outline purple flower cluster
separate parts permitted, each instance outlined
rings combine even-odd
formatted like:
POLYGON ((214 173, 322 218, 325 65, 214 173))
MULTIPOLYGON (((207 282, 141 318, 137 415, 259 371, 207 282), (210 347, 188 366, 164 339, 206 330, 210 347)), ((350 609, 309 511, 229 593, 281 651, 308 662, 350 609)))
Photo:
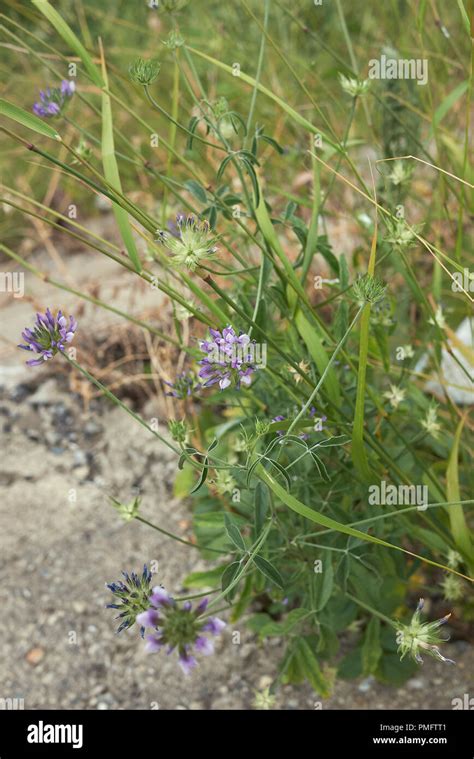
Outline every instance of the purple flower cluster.
POLYGON ((185 224, 186 216, 183 212, 179 212, 176 216, 176 220, 169 220, 167 223, 167 227, 170 234, 174 237, 178 239, 181 237, 181 233, 180 228, 184 222, 185 224))
POLYGON ((179 665, 185 674, 189 674, 198 663, 194 654, 210 655, 214 653, 214 646, 211 638, 207 637, 206 633, 216 636, 220 634, 225 626, 224 622, 216 617, 207 617, 203 619, 202 615, 206 609, 208 602, 207 598, 203 599, 193 611, 191 601, 186 601, 180 606, 161 586, 154 588, 149 600, 151 604, 150 608, 137 616, 136 622, 146 628, 152 628, 153 632, 146 635, 146 650, 150 653, 155 653, 166 647, 169 655, 177 648, 179 660, 179 665))
MULTIPOLYGON (((135 622, 138 614, 148 608, 149 604, 149 598, 151 591, 151 584, 152 574, 146 565, 144 565, 142 574, 122 572, 125 582, 121 580, 106 585, 120 603, 115 603, 107 604, 105 608, 112 608, 120 612, 116 618, 121 620, 117 633, 132 626, 135 622)), ((145 631, 143 627, 141 631, 143 637, 145 631)))
POLYGON ((164 384, 171 388, 171 391, 166 393, 166 395, 174 397, 178 399, 183 399, 190 396, 201 388, 201 386, 196 380, 195 376, 191 373, 182 372, 176 379, 174 383, 163 380, 164 384))
POLYGON ((49 308, 44 315, 38 313, 35 324, 33 329, 26 328, 21 334, 26 344, 21 344, 17 346, 23 349, 40 355, 40 358, 28 360, 26 363, 31 366, 40 365, 44 362, 52 358, 58 351, 64 352, 67 343, 71 343, 77 326, 77 322, 71 315, 68 320, 59 309, 57 316, 53 316, 49 308))
POLYGON ((57 116, 61 111, 66 101, 74 94, 76 86, 74 81, 62 80, 60 87, 49 88, 40 91, 40 100, 33 105, 33 111, 36 115, 44 118, 57 116))
POLYGON ((248 387, 251 383, 251 375, 258 369, 253 362, 252 344, 249 335, 241 333, 237 335, 235 331, 230 325, 221 330, 210 329, 211 340, 200 341, 200 347, 207 355, 198 362, 201 367, 198 375, 203 381, 203 386, 208 387, 218 383, 221 391, 234 383, 238 390, 242 384, 248 387))

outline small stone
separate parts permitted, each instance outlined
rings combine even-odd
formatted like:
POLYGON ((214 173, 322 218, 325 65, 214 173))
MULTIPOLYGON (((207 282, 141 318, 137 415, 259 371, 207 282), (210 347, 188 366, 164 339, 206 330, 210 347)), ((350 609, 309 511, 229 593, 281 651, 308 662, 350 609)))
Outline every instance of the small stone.
POLYGON ((106 685, 103 683, 98 683, 92 688, 91 693, 92 696, 96 696, 102 693, 106 690, 106 685))
POLYGON ((426 685, 425 681, 421 678, 412 678, 407 681, 407 687, 412 689, 419 690, 423 689, 427 686, 426 685))
POLYGON ((23 384, 19 384, 11 391, 10 398, 14 403, 20 403, 27 398, 31 391, 30 386, 23 384))
POLYGON ((84 426, 83 430, 86 437, 89 438, 93 437, 102 432, 103 430, 102 426, 98 424, 92 420, 89 420, 84 426))
POLYGON ((53 405, 57 400, 57 387, 55 379, 50 378, 41 384, 33 394, 29 396, 28 401, 29 404, 38 406, 43 405, 53 405))
POLYGON ((248 644, 244 644, 244 645, 240 647, 241 646, 238 647, 239 651, 241 657, 245 659, 252 655, 254 651, 254 647, 252 645, 248 644))
POLYGON ((100 701, 99 703, 98 701, 97 708, 99 710, 108 710, 109 708, 109 704, 108 704, 104 701, 100 701))
POLYGON ((45 434, 45 439, 48 445, 51 446, 58 446, 61 441, 61 436, 58 432, 50 430, 48 430, 45 434))
POLYGON ((45 653, 44 649, 38 646, 33 648, 28 651, 25 657, 26 661, 33 666, 37 666, 44 657, 45 653))
POLYGON ((74 472, 77 477, 79 480, 83 480, 87 478, 89 473, 89 467, 87 466, 79 466, 81 467, 76 467, 74 468, 74 472))
POLYGON ((363 693, 368 692, 371 688, 374 678, 370 676, 361 681, 361 682, 358 686, 358 691, 363 693))
POLYGON ((73 459, 73 468, 83 467, 87 465, 87 457, 85 452, 81 449, 74 450, 73 459))

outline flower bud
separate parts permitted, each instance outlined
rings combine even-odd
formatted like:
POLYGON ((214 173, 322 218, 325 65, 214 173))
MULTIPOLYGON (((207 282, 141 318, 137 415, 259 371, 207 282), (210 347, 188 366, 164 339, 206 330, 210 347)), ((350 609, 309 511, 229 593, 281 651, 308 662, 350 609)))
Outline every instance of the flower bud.
POLYGON ((144 86, 150 85, 157 77, 160 71, 161 66, 159 62, 156 58, 150 59, 146 59, 139 57, 129 66, 129 73, 132 80, 144 86))

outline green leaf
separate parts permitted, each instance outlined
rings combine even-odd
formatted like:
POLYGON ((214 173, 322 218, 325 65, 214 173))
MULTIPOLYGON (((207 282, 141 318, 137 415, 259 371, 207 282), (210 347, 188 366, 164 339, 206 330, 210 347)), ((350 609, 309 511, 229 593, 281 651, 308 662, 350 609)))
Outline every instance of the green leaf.
MULTIPOLYGON (((224 516, 222 512, 212 511, 203 512, 194 514, 194 529, 197 542, 206 547, 224 550, 228 550, 229 544, 227 535, 224 524, 224 516)), ((242 518, 240 523, 235 514, 234 523, 244 525, 247 521, 242 518)))
MULTIPOLYGON (((108 94, 103 90, 102 97, 102 139, 101 143, 104 174, 107 181, 118 192, 122 193, 122 189, 119 171, 115 153, 111 100, 108 94)), ((129 257, 137 272, 141 271, 141 264, 130 224, 128 215, 122 207, 113 202, 113 212, 129 257)), ((105 86, 108 86, 105 62, 103 60, 103 73, 105 81, 105 86)))
POLYGON ((469 82, 465 80, 452 90, 449 94, 438 107, 435 112, 433 118, 433 127, 437 127, 442 120, 451 109, 455 102, 465 93, 468 88, 469 82))
POLYGON ((30 129, 43 136, 60 141, 61 137, 55 129, 38 117, 7 101, 0 97, 0 112, 5 116, 30 129))
POLYGON ((340 286, 341 290, 345 290, 349 285, 349 273, 346 256, 342 253, 339 257, 339 266, 340 286))
POLYGON ((292 640, 288 646, 279 667, 280 675, 282 683, 301 684, 305 678, 305 674, 298 657, 297 640, 292 640))
POLYGON ((231 622, 236 622, 242 615, 252 601, 252 576, 249 575, 245 578, 243 590, 238 600, 234 603, 230 618, 231 622))
POLYGON ((470 563, 472 569, 474 566, 474 552, 470 532, 466 522, 462 504, 460 504, 461 498, 459 483, 458 462, 460 438, 465 421, 465 416, 460 422, 457 428, 453 443, 446 473, 447 483, 447 499, 452 505, 446 506, 449 516, 452 535, 457 547, 470 563))
POLYGON ((233 562, 227 566, 222 575, 221 582, 221 586, 223 592, 229 587, 236 577, 242 564, 238 561, 235 562, 233 562))
MULTIPOLYGON (((329 362, 328 356, 316 329, 306 318, 300 309, 295 316, 295 323, 299 333, 303 340, 317 368, 320 375, 322 375, 329 362)), ((332 366, 328 372, 325 382, 324 389, 328 396, 337 407, 341 406, 339 380, 332 366)))
POLYGON ((334 574, 332 562, 328 559, 324 559, 322 563, 322 572, 318 573, 314 573, 314 577, 313 582, 315 594, 315 611, 321 611, 326 606, 331 596, 334 584, 334 574))
POLYGON ((457 0, 457 2, 461 15, 464 27, 469 37, 471 36, 470 23, 469 17, 466 11, 462 0, 457 0))
POLYGON ((246 551, 246 546, 244 541, 237 526, 233 523, 231 518, 227 512, 224 516, 224 522, 226 531, 228 536, 231 541, 238 549, 242 551, 246 551))
POLYGON ((340 271, 339 262, 337 257, 333 254, 332 248, 327 239, 326 235, 318 237, 317 242, 317 251, 321 254, 335 274, 339 277, 340 271))
POLYGON ((351 680, 362 676, 362 669, 361 648, 357 647, 349 652, 338 664, 338 676, 342 679, 351 680))
POLYGON ((215 588, 217 583, 221 582, 222 576, 226 566, 219 566, 210 570, 193 572, 187 575, 183 582, 183 586, 186 588, 195 588, 199 589, 204 588, 215 588))
POLYGON ((192 488, 194 481, 194 469, 189 464, 186 465, 176 474, 173 485, 173 495, 177 498, 182 498, 188 495, 191 488, 192 488))
POLYGON ((263 482, 258 482, 255 491, 255 537, 258 537, 262 529, 265 519, 270 507, 270 494, 267 486, 263 482))
POLYGON ((308 617, 310 613, 307 609, 299 608, 289 612, 285 619, 280 622, 271 621, 259 630, 260 637, 281 636, 285 636, 303 619, 308 617))
MULTIPOLYGON (((297 293, 306 301, 306 293, 304 289, 296 275, 291 262, 287 257, 276 233, 270 217, 268 211, 261 188, 259 186, 259 201, 255 209, 255 216, 259 227, 268 245, 278 257, 282 264, 288 279, 291 283, 296 293, 297 293)), ((259 179, 256 177, 257 185, 259 179)))
POLYGON ((208 458, 206 457, 204 461, 204 465, 199 478, 196 484, 189 492, 192 494, 198 491, 203 485, 206 481, 209 469, 208 464, 208 458))
POLYGON ((380 639, 380 620, 376 617, 372 617, 366 628, 364 639, 361 650, 363 674, 367 676, 374 673, 377 668, 380 659, 382 655, 382 649, 380 639))
POLYGON ((278 586, 282 589, 284 588, 284 584, 283 579, 278 571, 269 561, 258 555, 257 555, 252 559, 259 570, 265 577, 278 586))
POLYGON ((106 86, 98 68, 85 48, 69 26, 55 8, 46 0, 32 0, 33 5, 44 15, 70 48, 78 55, 91 79, 98 87, 102 88, 106 86))
POLYGON ((204 204, 207 202, 207 195, 205 190, 200 183, 195 180, 187 180, 184 184, 187 190, 200 202, 204 204))
POLYGON ((323 697, 328 697, 331 693, 331 686, 321 670, 318 662, 314 654, 307 641, 303 638, 299 638, 297 642, 297 658, 304 673, 306 678, 310 683, 316 692, 323 697))
POLYGON ((443 554, 447 552, 449 545, 441 536, 431 530, 412 525, 409 530, 413 536, 419 539, 421 543, 427 546, 433 550, 443 554))
POLYGON ((283 149, 276 140, 266 135, 262 135, 261 134, 260 139, 266 142, 272 146, 278 153, 282 155, 284 154, 284 150, 283 149))
POLYGON ((246 625, 252 632, 256 633, 260 633, 261 630, 271 622, 271 617, 267 614, 262 612, 253 615, 246 620, 246 625))
POLYGON ((419 666, 412 659, 407 657, 400 661, 399 655, 395 653, 384 653, 380 660, 376 673, 377 679, 384 683, 399 687, 415 673, 419 666))

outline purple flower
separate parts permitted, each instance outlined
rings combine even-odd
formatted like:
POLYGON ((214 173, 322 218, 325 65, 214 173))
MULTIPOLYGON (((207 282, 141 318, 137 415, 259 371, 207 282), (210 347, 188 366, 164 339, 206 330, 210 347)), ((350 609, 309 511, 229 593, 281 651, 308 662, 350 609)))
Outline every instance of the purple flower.
POLYGON ((202 387, 196 380, 195 376, 191 373, 182 372, 176 379, 174 383, 163 380, 166 385, 173 389, 165 394, 179 399, 183 399, 192 395, 192 393, 197 391, 202 387))
POLYGON ((173 600, 165 589, 159 586, 153 588, 153 591, 150 597, 150 602, 157 608, 169 605, 173 603, 173 600))
POLYGON ((156 653, 166 646, 169 655, 177 648, 179 665, 185 674, 189 674, 198 664, 195 654, 200 654, 206 656, 214 653, 214 643, 205 633, 213 635, 219 635, 225 626, 224 622, 216 617, 203 618, 202 615, 207 606, 208 598, 201 600, 193 611, 192 602, 188 600, 179 605, 162 587, 155 587, 149 598, 150 608, 136 617, 137 623, 146 627, 153 628, 153 632, 147 635, 145 650, 149 653, 156 653))
POLYGON ((23 349, 38 354, 39 358, 29 360, 26 363, 31 366, 40 365, 44 362, 52 358, 59 352, 64 352, 67 344, 72 341, 77 325, 76 319, 69 315, 69 320, 59 311, 54 317, 48 307, 44 315, 38 313, 33 329, 26 328, 21 334, 26 343, 18 346, 23 349))
POLYGON ((185 223, 186 217, 184 213, 181 212, 176 215, 176 221, 171 220, 167 222, 167 227, 170 234, 175 238, 180 239, 181 235, 180 228, 183 223, 185 223))
POLYGON ((71 98, 75 91, 76 86, 74 81, 63 80, 59 87, 48 88, 40 91, 40 100, 33 105, 33 111, 37 116, 45 118, 57 116, 61 111, 68 98, 71 98))
POLYGON ((196 639, 195 646, 196 650, 204 655, 210 655, 214 653, 214 645, 212 641, 208 638, 201 636, 196 639))
POLYGON ((186 653, 179 656, 178 662, 182 670, 185 675, 189 675, 193 669, 197 666, 197 661, 195 657, 186 653))
POLYGON ((207 622, 203 625, 202 629, 207 632, 209 632, 214 635, 219 635, 221 631, 225 628, 226 625, 227 624, 220 619, 216 617, 210 617, 207 622))
POLYGON ((145 651, 148 653, 156 653, 160 651, 164 644, 160 636, 158 635, 150 635, 152 634, 146 636, 145 651))
POLYGON ((200 342, 200 348, 207 355, 198 362, 201 367, 198 377, 203 380, 203 387, 208 387, 218 383, 221 390, 225 389, 233 384, 239 390, 241 385, 249 386, 251 382, 251 376, 257 369, 254 360, 254 343, 247 334, 240 333, 238 336, 231 326, 228 326, 221 331, 210 329, 211 339, 200 342))
POLYGON ((73 81, 63 80, 61 83, 61 92, 64 96, 68 97, 72 97, 75 91, 76 87, 75 82, 73 81))
POLYGON ((148 610, 138 614, 136 618, 136 622, 140 625, 146 628, 150 627, 153 628, 157 627, 160 621, 159 613, 156 608, 149 608, 148 610))
POLYGON ((142 638, 146 627, 152 627, 155 625, 147 623, 157 621, 158 615, 155 608, 154 610, 149 609, 150 603, 151 584, 152 574, 145 564, 141 575, 134 572, 130 574, 122 572, 125 582, 121 581, 110 583, 106 586, 114 595, 119 603, 106 604, 106 608, 116 609, 120 612, 116 618, 122 620, 117 631, 118 634, 124 629, 131 627, 136 621, 143 626, 141 628, 142 638), (143 617, 144 621, 140 622, 138 617, 143 617), (152 616, 151 612, 155 613, 156 617, 152 616), (145 625, 145 619, 144 614, 147 615, 145 625))

